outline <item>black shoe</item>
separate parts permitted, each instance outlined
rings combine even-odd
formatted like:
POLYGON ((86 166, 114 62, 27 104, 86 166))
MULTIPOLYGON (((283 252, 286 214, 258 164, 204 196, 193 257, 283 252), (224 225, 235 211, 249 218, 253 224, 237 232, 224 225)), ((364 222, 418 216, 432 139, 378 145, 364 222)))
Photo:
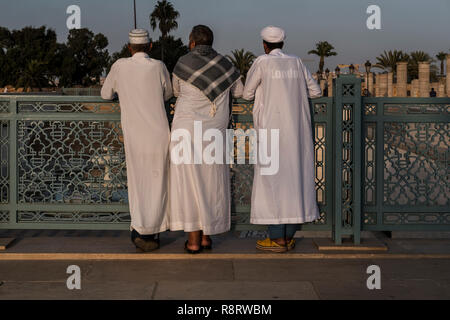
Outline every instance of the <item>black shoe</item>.
POLYGON ((159 239, 155 238, 155 235, 140 235, 137 231, 133 229, 131 233, 131 239, 133 243, 136 247, 138 252, 148 252, 153 251, 159 248, 160 244, 159 239))
POLYGON ((202 246, 199 246, 201 247, 197 250, 192 250, 187 247, 188 243, 188 240, 186 240, 184 249, 185 249, 186 252, 190 254, 197 254, 201 252, 202 250, 202 246))
POLYGON ((137 231, 133 229, 131 232, 131 239, 133 243, 134 241, 134 239, 138 237, 144 240, 154 240, 159 241, 159 234, 142 235, 137 232, 137 231))
POLYGON ((201 245, 202 250, 212 250, 212 239, 210 239, 210 244, 208 245, 201 245))

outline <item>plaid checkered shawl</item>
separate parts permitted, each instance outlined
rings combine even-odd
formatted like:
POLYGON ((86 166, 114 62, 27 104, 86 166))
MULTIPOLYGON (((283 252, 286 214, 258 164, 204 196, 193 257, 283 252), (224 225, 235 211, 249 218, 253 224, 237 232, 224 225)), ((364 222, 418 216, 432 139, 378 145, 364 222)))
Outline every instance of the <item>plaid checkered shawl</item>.
POLYGON ((228 89, 240 78, 240 74, 230 61, 223 56, 217 53, 211 46, 201 45, 197 45, 191 52, 181 57, 178 61, 174 69, 173 74, 177 77, 201 90, 206 97, 213 103, 220 95, 228 89))

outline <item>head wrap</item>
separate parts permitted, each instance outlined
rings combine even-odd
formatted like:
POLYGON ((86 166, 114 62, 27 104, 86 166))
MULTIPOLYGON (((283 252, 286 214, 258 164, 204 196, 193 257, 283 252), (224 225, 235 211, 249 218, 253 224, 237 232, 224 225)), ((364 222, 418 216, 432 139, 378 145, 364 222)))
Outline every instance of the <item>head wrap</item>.
POLYGON ((262 28, 261 35, 262 39, 270 43, 276 43, 283 42, 286 38, 284 30, 278 27, 272 26, 268 26, 263 29, 262 28))

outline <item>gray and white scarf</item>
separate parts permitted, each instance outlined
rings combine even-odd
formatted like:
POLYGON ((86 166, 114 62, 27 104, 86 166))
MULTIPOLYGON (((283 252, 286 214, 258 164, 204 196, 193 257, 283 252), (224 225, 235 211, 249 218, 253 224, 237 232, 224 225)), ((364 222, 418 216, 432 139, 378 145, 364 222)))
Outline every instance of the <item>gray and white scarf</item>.
POLYGON ((203 45, 197 45, 191 52, 181 57, 178 61, 174 69, 173 74, 177 77, 201 90, 206 97, 214 104, 216 99, 224 92, 228 89, 240 78, 240 74, 229 60, 215 51, 211 46, 203 45))

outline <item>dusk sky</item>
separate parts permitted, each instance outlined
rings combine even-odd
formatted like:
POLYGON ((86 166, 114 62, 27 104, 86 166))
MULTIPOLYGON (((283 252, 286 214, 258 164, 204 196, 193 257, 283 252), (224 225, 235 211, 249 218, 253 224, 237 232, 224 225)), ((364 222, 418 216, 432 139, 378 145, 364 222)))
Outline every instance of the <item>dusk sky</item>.
MULTIPOLYGON (((171 33, 176 37, 181 37, 186 44, 191 27, 197 24, 205 24, 211 27, 215 34, 215 49, 226 55, 233 49, 244 48, 258 55, 263 53, 259 33, 264 26, 272 24, 284 28, 287 35, 285 52, 300 56, 314 73, 317 69, 318 57, 306 54, 319 41, 328 41, 335 46, 338 56, 326 59, 326 66, 333 70, 337 64, 363 63, 368 59, 375 63, 375 57, 385 50, 400 49, 408 52, 414 50, 424 50, 434 57, 437 51, 450 51, 450 0, 263 0, 171 0, 180 14, 179 29, 171 33), (367 7, 373 4, 381 7, 381 30, 367 30, 366 21, 369 16, 366 12, 367 7)), ((12 29, 19 29, 25 26, 38 26, 45 25, 55 30, 61 42, 66 40, 68 30, 66 26, 66 8, 73 3, 81 7, 81 26, 104 34, 109 38, 109 53, 118 51, 127 40, 128 31, 133 27, 132 0, 7 0, 1 0, 0 25, 12 29)), ((149 29, 149 15, 157 1, 136 0, 138 27, 149 29)), ((159 32, 151 32, 152 38, 159 38, 159 32)))

